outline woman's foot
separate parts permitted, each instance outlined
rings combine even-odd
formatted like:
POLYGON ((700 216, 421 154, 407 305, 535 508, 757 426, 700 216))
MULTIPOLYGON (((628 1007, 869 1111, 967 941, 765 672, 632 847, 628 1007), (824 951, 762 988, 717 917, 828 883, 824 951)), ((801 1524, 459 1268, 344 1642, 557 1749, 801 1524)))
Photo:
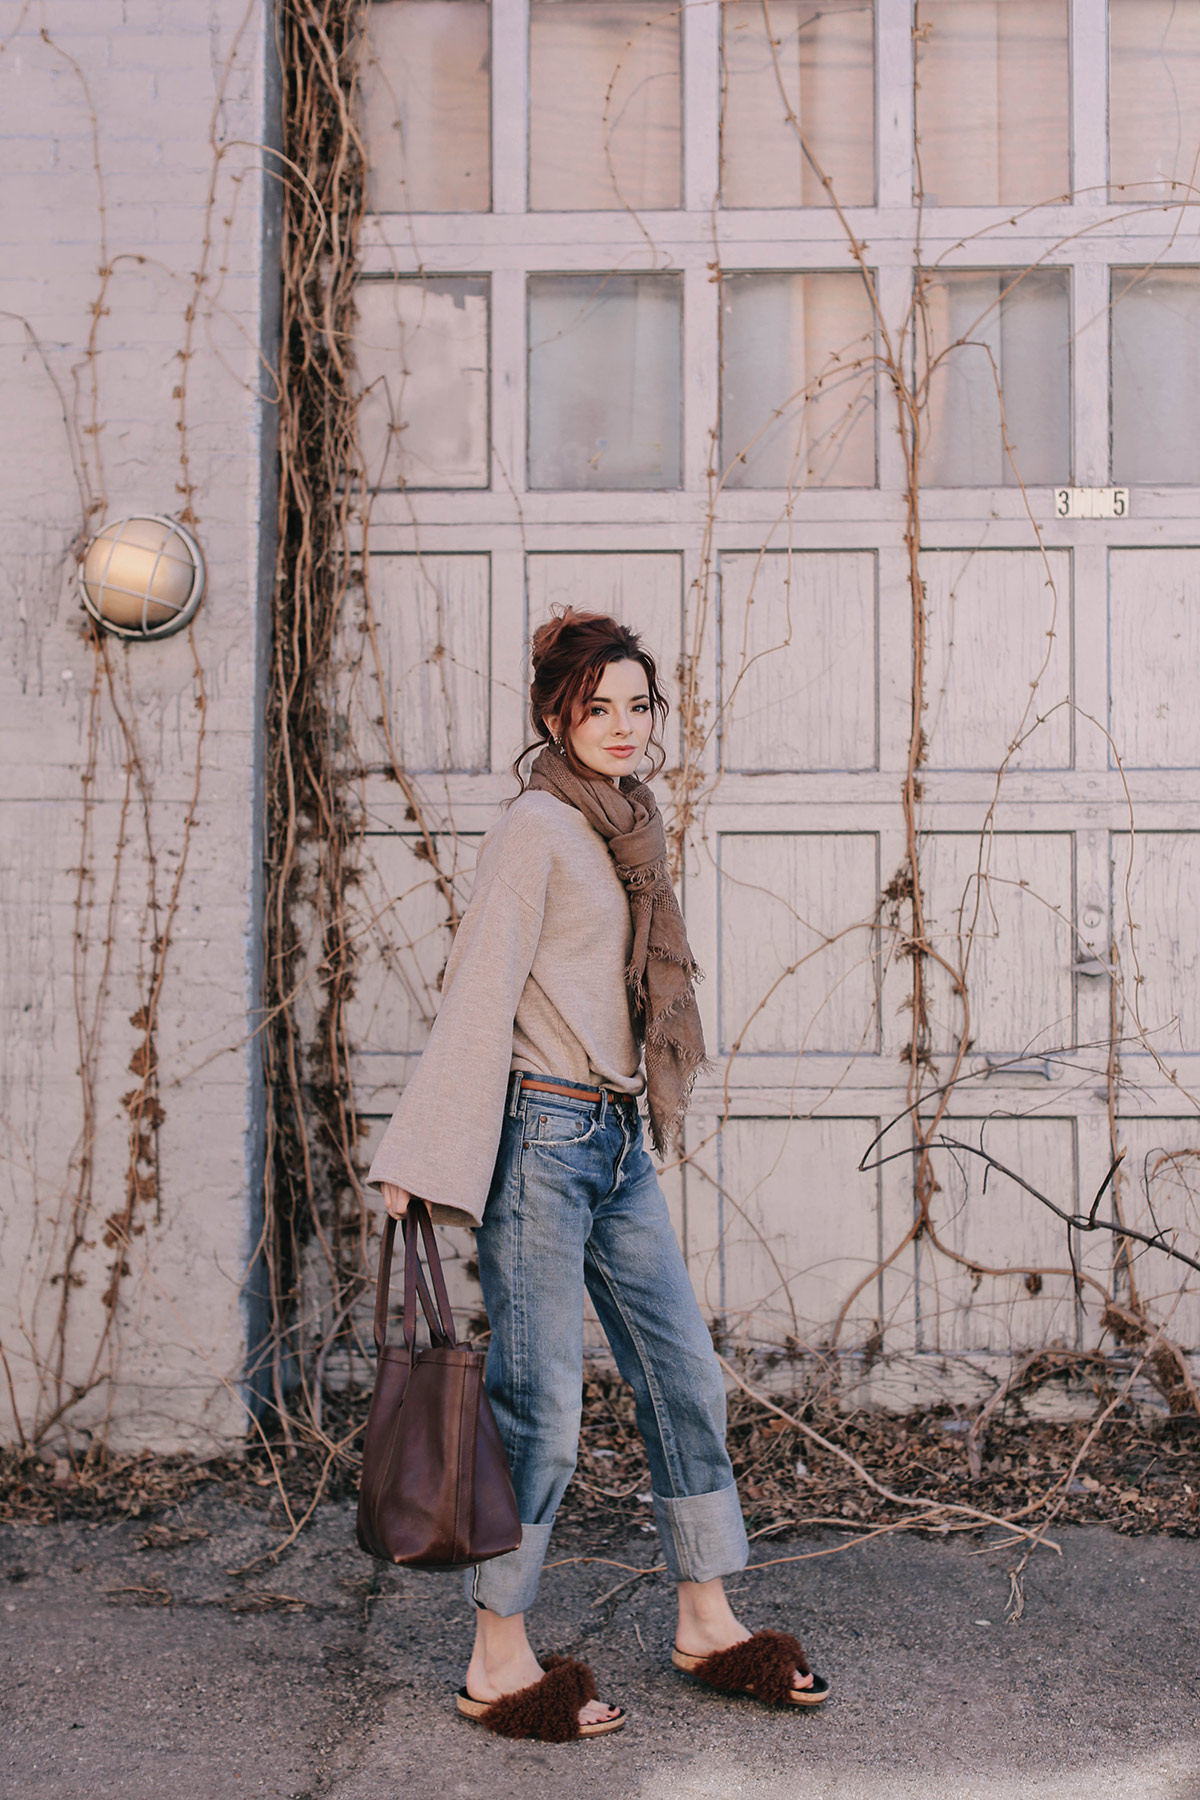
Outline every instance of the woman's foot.
MULTIPOLYGON (((529 1646, 525 1646, 526 1653, 489 1660, 480 1655, 478 1643, 468 1666, 464 1685, 466 1692, 473 1700, 490 1703, 527 1688, 541 1681, 544 1672, 529 1646)), ((587 1702, 578 1711, 580 1726, 608 1722, 618 1717, 620 1709, 596 1700, 587 1702)))
MULTIPOLYGON (((678 1583, 679 1615, 674 1647, 686 1655, 701 1658, 749 1640, 752 1635, 739 1621, 730 1606, 720 1578, 704 1583, 678 1583)), ((792 1686, 797 1691, 813 1688, 814 1677, 797 1669, 793 1673, 792 1686)))
MULTIPOLYGON (((542 1681, 544 1671, 528 1642, 522 1614, 503 1617, 479 1607, 475 1643, 465 1679, 465 1692, 474 1701, 491 1703, 542 1681)), ((620 1715, 620 1709, 592 1699, 579 1708, 580 1725, 594 1725, 611 1721, 620 1715)))

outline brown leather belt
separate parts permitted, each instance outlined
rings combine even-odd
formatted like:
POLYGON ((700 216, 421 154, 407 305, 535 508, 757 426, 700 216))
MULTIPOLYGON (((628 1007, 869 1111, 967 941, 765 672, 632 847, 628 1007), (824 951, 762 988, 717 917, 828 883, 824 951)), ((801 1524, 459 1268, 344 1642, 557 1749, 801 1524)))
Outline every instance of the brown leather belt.
POLYGON ((553 1081, 537 1077, 522 1075, 520 1086, 521 1091, 529 1091, 551 1093, 598 1104, 606 1093, 610 1100, 632 1100, 636 1097, 621 1092, 553 1081))

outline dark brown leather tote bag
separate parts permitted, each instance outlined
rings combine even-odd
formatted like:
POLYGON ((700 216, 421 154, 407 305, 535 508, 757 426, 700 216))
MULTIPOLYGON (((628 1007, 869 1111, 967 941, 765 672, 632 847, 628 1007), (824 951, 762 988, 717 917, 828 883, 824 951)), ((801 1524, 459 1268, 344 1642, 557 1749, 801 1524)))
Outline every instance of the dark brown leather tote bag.
POLYGON ((365 1433, 357 1522, 358 1545, 369 1555, 399 1565, 446 1569, 470 1565, 511 1551, 520 1545, 521 1526, 505 1452, 484 1388, 485 1353, 458 1345, 428 1207, 414 1198, 404 1218, 404 1345, 387 1344, 387 1311, 396 1221, 389 1216, 383 1239, 377 1285, 374 1332, 378 1355, 374 1387, 365 1433), (415 1347, 418 1291, 431 1333, 429 1347, 415 1347), (435 1306, 419 1264, 419 1246, 422 1236, 436 1300, 435 1306))

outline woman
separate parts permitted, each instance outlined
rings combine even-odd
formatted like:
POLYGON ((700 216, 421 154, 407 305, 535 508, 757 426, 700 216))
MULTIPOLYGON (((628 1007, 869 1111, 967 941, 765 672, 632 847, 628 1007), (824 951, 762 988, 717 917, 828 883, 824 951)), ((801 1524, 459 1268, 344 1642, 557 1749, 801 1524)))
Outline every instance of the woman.
POLYGON ((507 1451, 523 1526, 520 1547, 469 1572, 478 1628, 459 1709, 506 1735, 561 1739, 616 1730, 625 1714, 597 1700, 590 1671, 576 1662, 538 1664, 523 1619, 534 1598, 556 1509, 576 1463, 581 1406, 583 1301, 586 1287, 623 1376, 631 1385, 651 1468, 655 1516, 679 1604, 674 1663, 713 1685, 788 1704, 815 1705, 827 1694, 793 1637, 747 1631, 732 1613, 720 1579, 746 1565, 747 1542, 725 1440, 724 1385, 642 1137, 637 1101, 645 1093, 655 1148, 664 1153, 676 1135, 705 1051, 691 982, 697 973, 668 875, 664 831, 652 792, 634 773, 650 752, 654 774, 664 759, 658 733, 667 711, 652 658, 635 634, 608 617, 568 609, 534 633, 531 722, 541 747, 526 786, 482 843, 474 891, 447 964, 437 1022, 369 1171, 393 1216, 401 1217, 412 1194, 428 1201, 435 1220, 474 1226, 490 1335, 486 1386, 507 1451))

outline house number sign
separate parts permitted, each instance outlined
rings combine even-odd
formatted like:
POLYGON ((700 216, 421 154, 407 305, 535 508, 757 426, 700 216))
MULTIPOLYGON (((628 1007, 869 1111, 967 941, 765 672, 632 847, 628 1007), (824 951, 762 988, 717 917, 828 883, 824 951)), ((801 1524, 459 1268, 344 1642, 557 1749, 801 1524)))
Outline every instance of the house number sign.
POLYGON ((1129 517, 1129 489, 1124 487, 1062 487, 1054 490, 1054 513, 1057 518, 1083 519, 1111 519, 1129 517))

